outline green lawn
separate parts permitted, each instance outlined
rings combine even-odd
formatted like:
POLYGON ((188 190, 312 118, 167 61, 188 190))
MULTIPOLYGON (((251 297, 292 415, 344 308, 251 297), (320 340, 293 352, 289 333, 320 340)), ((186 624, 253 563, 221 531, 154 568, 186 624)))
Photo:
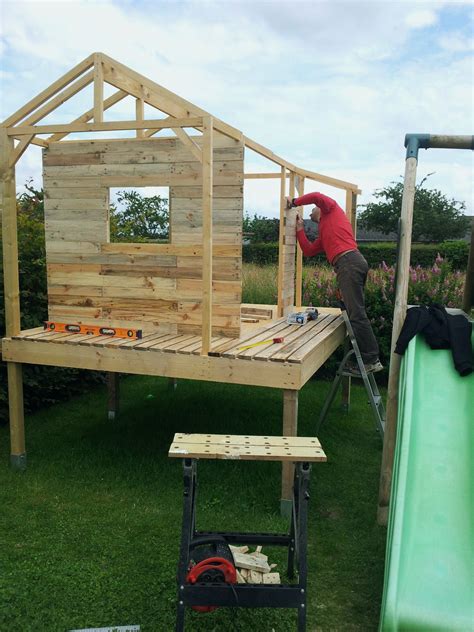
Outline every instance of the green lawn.
MULTIPOLYGON (((282 400, 281 391, 182 380, 173 392, 164 378, 129 377, 122 382, 122 410, 117 422, 107 422, 105 387, 33 415, 27 421, 28 471, 21 473, 10 471, 8 428, 0 428, 0 541, 0 631, 64 631, 76 628, 140 624, 142 632, 173 631, 175 614, 175 580, 181 520, 182 462, 167 458, 167 450, 175 431, 247 434, 281 434, 282 400)), ((377 630, 382 587, 385 531, 375 523, 381 446, 362 387, 353 387, 350 414, 340 414, 338 400, 320 435, 329 463, 313 465, 309 525, 309 583, 308 630, 377 630)), ((279 517, 280 465, 274 463, 208 461, 199 465, 198 529, 285 531, 287 523, 279 517)), ((296 629, 295 610, 218 610, 210 615, 188 612, 186 629, 205 632, 234 630, 289 631, 296 629)), ((330 384, 311 380, 300 393, 299 435, 314 435, 314 423, 330 384)), ((283 574, 285 557, 279 549, 267 549, 271 562, 277 561, 283 574)))

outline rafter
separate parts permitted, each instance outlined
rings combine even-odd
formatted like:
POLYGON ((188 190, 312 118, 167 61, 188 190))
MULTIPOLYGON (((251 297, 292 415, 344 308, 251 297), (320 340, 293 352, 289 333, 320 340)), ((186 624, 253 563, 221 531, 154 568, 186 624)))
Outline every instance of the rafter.
POLYGON ((95 56, 91 55, 77 65, 48 87, 9 117, 3 123, 4 126, 10 127, 16 124, 54 95, 63 88, 93 66, 95 56))

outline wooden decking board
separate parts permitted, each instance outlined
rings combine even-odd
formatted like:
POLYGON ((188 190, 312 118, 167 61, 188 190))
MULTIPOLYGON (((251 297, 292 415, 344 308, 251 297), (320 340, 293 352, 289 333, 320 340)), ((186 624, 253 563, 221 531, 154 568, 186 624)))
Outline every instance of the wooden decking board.
POLYGON ((275 337, 288 326, 284 317, 275 322, 271 327, 267 327, 256 332, 254 332, 246 338, 237 340, 235 345, 222 354, 222 357, 235 358, 241 347, 275 337))
POLYGON ((276 356, 285 358, 292 353, 293 345, 299 345, 300 341, 303 337, 310 338, 314 331, 324 326, 326 318, 323 317, 317 321, 311 321, 302 326, 298 325, 290 325, 288 331, 284 334, 285 339, 283 343, 279 344, 275 344, 262 348, 257 347, 257 352, 254 356, 254 359, 261 361, 273 360, 275 355, 276 356))
POLYGON ((44 364, 162 376, 274 387, 299 390, 344 339, 345 330, 341 314, 322 311, 318 319, 301 326, 287 324, 285 318, 267 322, 257 329, 243 329, 241 339, 215 335, 211 340, 211 352, 209 357, 201 357, 202 341, 201 336, 189 333, 151 333, 138 340, 114 337, 49 332, 39 327, 26 330, 14 337, 5 339, 3 348, 5 361, 44 364), (281 336, 285 338, 285 342, 280 344, 269 343, 240 351, 240 347, 281 336), (127 354, 117 353, 127 349, 127 354))
POLYGON ((175 334, 169 334, 161 339, 158 340, 151 344, 148 350, 153 351, 164 351, 165 348, 175 343, 181 341, 183 334, 173 333, 175 334))
POLYGON ((181 348, 187 346, 191 340, 195 338, 194 334, 184 334, 180 336, 180 341, 178 339, 167 346, 161 347, 161 350, 168 353, 175 353, 180 352, 181 348))
MULTIPOLYGON (((185 347, 181 348, 179 352, 181 354, 185 354, 189 355, 194 353, 194 351, 201 349, 202 345, 202 336, 194 336, 188 343, 185 347)), ((214 341, 219 339, 218 337, 211 338, 211 346, 214 341)))
POLYGON ((22 331, 17 335, 12 336, 12 339, 21 339, 36 335, 45 331, 43 326, 39 327, 37 327, 22 331))
POLYGON ((336 316, 330 315, 324 315, 323 319, 320 316, 317 320, 312 322, 312 327, 302 330, 299 336, 294 338, 290 343, 280 350, 276 350, 275 354, 270 358, 274 361, 285 362, 299 349, 304 346, 308 349, 313 347, 313 342, 317 335, 321 333, 335 320, 336 316))
MULTIPOLYGON (((266 350, 271 349, 272 352, 275 352, 277 348, 281 348, 286 342, 287 337, 295 331, 293 325, 288 325, 285 320, 284 326, 278 332, 278 336, 271 336, 269 337, 263 336, 263 341, 268 338, 269 342, 264 345, 260 345, 247 349, 236 352, 236 357, 243 359, 250 360, 255 359, 258 355, 263 354, 266 350), (282 337, 285 339, 283 343, 274 343, 270 340, 274 337, 282 337)), ((265 359, 264 354, 261 359, 265 359)))
POLYGON ((154 344, 164 337, 169 336, 169 334, 158 333, 160 334, 150 334, 146 336, 140 340, 135 344, 133 348, 139 350, 147 350, 154 344))
POLYGON ((342 317, 336 317, 329 325, 311 340, 311 345, 303 345, 285 360, 291 363, 301 363, 314 350, 338 328, 341 324, 342 317))

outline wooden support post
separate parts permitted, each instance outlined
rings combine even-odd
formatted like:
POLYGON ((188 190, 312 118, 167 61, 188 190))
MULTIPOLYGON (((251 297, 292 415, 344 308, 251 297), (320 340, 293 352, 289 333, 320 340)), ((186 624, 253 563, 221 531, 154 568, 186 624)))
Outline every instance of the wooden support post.
MULTIPOLYGON (((356 236, 356 215, 357 193, 352 190, 348 189, 346 191, 345 212, 351 224, 354 236, 356 236)), ((342 378, 341 403, 342 408, 345 412, 349 412, 350 401, 351 377, 346 376, 342 378)), ((344 347, 344 354, 348 351, 350 344, 346 338, 346 343, 344 347)))
MULTIPOLYGON (((295 305, 297 310, 302 307, 302 281, 303 259, 303 254, 301 248, 297 242, 296 270, 296 276, 295 301, 295 305)), ((296 184, 296 188, 298 192, 298 197, 301 197, 304 193, 304 177, 298 176, 296 184)), ((302 219, 304 214, 304 207, 302 206, 298 211, 302 219)))
MULTIPOLYGON (((3 251, 4 283, 5 314, 6 336, 17 335, 21 330, 19 290, 18 253, 16 198, 15 171, 14 166, 10 166, 14 152, 14 140, 7 136, 6 127, 1 127, 0 132, 0 166, 1 182, 0 199, 2 210, 2 229, 3 251)), ((21 364, 7 362, 11 451, 11 465, 17 469, 24 469, 26 465, 26 458, 24 424, 22 371, 21 364)))
POLYGON ((101 56, 100 54, 94 54, 94 94, 93 117, 95 123, 103 123, 103 97, 104 93, 103 86, 104 85, 103 78, 103 66, 101 56))
MULTIPOLYGON (((140 122, 144 121, 144 102, 143 98, 137 98, 135 103, 136 107, 136 120, 140 122)), ((139 138, 143 138, 145 133, 145 129, 137 129, 136 132, 136 137, 139 138)))
POLYGON ((277 314, 279 318, 283 315, 283 289, 284 267, 284 247, 285 225, 285 215, 286 203, 285 199, 286 189, 286 168, 282 166, 280 177, 280 211, 279 234, 279 258, 278 269, 277 314))
POLYGON ((474 222, 472 222, 471 238, 466 275, 463 302, 463 310, 469 315, 472 307, 474 306, 474 222))
POLYGON ((108 372, 107 377, 108 405, 108 420, 111 421, 115 420, 119 412, 120 396, 120 374, 113 372, 108 372))
MULTIPOLYGON (((299 391, 295 390, 283 390, 283 436, 293 437, 297 435, 298 407, 298 399, 299 391)), ((285 461, 282 465, 282 476, 281 499, 280 508, 282 516, 291 516, 292 500, 292 494, 294 470, 294 464, 285 461)))
POLYGON ((348 189, 346 192, 346 204, 345 211, 348 218, 351 224, 354 236, 355 239, 357 230, 356 221, 357 197, 357 193, 352 190, 348 189))
POLYGON ((202 157, 202 236, 203 242, 202 273, 202 342, 201 355, 207 355, 210 349, 212 332, 212 278, 213 274, 212 265, 213 243, 213 222, 212 213, 213 203, 212 199, 213 195, 213 122, 212 117, 203 117, 202 157))
POLYGON ((406 315, 408 290, 413 214, 416 180, 417 159, 413 157, 408 157, 406 163, 401 215, 401 229, 397 279, 397 285, 395 291, 395 303, 391 343, 391 356, 390 360, 386 416, 379 491, 379 500, 377 518, 379 524, 387 524, 396 436, 398 407, 398 392, 400 365, 401 356, 393 352, 406 315))

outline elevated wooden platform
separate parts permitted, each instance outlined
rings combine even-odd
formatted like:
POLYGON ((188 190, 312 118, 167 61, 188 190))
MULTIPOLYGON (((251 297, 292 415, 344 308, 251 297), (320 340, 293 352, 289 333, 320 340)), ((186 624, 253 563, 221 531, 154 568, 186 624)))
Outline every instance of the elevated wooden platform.
POLYGON ((202 337, 189 334, 148 334, 140 340, 127 340, 122 338, 46 332, 40 327, 20 332, 18 335, 3 339, 2 348, 3 359, 9 362, 51 365, 123 373, 150 375, 299 390, 343 341, 345 334, 345 326, 341 315, 334 313, 320 313, 318 319, 302 325, 286 325, 286 318, 255 323, 243 323, 240 339, 221 337, 213 337, 209 356, 201 355, 202 337), (247 349, 241 348, 276 337, 284 337, 284 342, 274 344, 270 342, 247 349))

